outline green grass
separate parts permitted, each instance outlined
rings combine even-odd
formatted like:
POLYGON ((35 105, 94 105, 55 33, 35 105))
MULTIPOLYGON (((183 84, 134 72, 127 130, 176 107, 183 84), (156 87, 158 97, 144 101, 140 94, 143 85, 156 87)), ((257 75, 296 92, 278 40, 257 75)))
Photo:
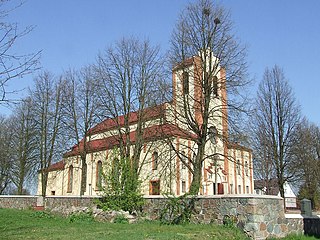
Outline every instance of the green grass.
MULTIPOLYGON (((315 240, 319 238, 312 237, 301 235, 291 235, 289 236, 288 236, 284 238, 280 239, 283 240, 315 240)), ((272 240, 274 239, 269 239, 272 240)), ((275 238, 274 240, 276 240, 275 238)))
POLYGON ((245 235, 239 230, 216 225, 181 225, 175 226, 161 225, 157 222, 146 222, 134 224, 126 224, 106 223, 96 222, 89 218, 83 217, 64 218, 48 214, 44 212, 38 212, 22 210, 8 209, 0 209, 0 239, 89 239, 128 239, 132 240, 139 239, 199 239, 203 240, 208 239, 247 239, 245 235))
MULTIPOLYGON (((93 221, 91 217, 83 215, 79 216, 72 216, 68 218, 64 218, 44 212, 39 212, 23 210, 9 209, 0 209, 0 239, 69 239, 115 239, 127 240, 144 239, 148 240, 163 239, 198 239, 202 240, 211 239, 236 239, 241 240, 248 239, 240 230, 219 225, 196 225, 192 224, 186 225, 178 225, 174 226, 162 225, 158 222, 143 222, 135 224, 113 223, 103 223, 93 221)), ((314 240, 317 238, 302 236, 288 236, 282 240, 314 240)))

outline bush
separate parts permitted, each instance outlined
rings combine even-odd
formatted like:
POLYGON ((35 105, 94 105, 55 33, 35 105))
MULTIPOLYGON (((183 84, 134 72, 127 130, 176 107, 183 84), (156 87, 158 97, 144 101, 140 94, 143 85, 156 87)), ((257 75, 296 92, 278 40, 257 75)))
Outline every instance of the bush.
POLYGON ((105 194, 103 198, 99 199, 98 205, 102 210, 106 211, 111 210, 115 210, 117 211, 122 210, 127 211, 131 213, 135 211, 141 211, 142 207, 144 204, 144 200, 141 194, 136 192, 127 192, 129 193, 117 194, 105 194))
MULTIPOLYGON (((130 158, 122 156, 123 157, 117 158, 117 157, 112 159, 112 163, 110 168, 106 170, 105 174, 103 174, 104 178, 105 187, 103 189, 103 198, 98 201, 98 206, 102 209, 106 211, 110 210, 114 210, 118 211, 121 210, 128 211, 131 213, 135 211, 137 212, 140 211, 144 203, 144 200, 140 191, 140 183, 137 169, 130 158)), ((120 152, 119 150, 115 149, 113 153, 114 156, 121 156, 120 152)))
POLYGON ((179 197, 175 197, 167 196, 167 200, 163 208, 160 213, 160 221, 162 224, 166 224, 170 225, 175 224, 184 224, 189 223, 194 209, 194 203, 195 199, 194 198, 184 195, 179 197))

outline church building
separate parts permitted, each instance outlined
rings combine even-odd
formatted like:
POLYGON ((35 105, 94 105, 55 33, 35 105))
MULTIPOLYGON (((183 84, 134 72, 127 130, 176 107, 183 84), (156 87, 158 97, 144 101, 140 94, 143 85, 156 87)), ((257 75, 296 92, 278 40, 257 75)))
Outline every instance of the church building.
MULTIPOLYGON (((200 124, 202 123, 201 116, 201 109, 198 105, 202 102, 202 92, 198 83, 207 71, 200 70, 201 60, 200 55, 187 59, 184 64, 177 65, 172 71, 172 101, 144 109, 145 113, 143 136, 143 145, 140 157, 141 168, 139 172, 139 178, 141 182, 141 192, 145 195, 159 195, 166 193, 177 195, 183 195, 189 191, 192 178, 192 160, 195 156, 197 149, 195 134, 189 130, 188 121, 183 121, 188 107, 188 113, 200 124)), ((210 109, 214 109, 208 120, 208 132, 215 137, 209 138, 205 145, 205 159, 202 165, 202 173, 201 186, 199 190, 199 195, 230 194, 252 194, 254 190, 253 181, 253 174, 252 153, 251 149, 229 141, 228 136, 228 113, 227 104, 226 73, 224 67, 218 66, 212 78, 214 89, 210 103, 210 109)), ((48 181, 45 195, 73 196, 80 195, 80 186, 82 169, 84 168, 86 184, 84 196, 102 195, 103 177, 101 173, 110 167, 111 159, 115 157, 118 144, 116 127, 124 123, 124 116, 120 116, 116 119, 107 119, 90 129, 87 138, 87 148, 86 165, 82 166, 79 151, 80 146, 74 146, 70 151, 65 153, 62 160, 52 165, 47 169, 48 175, 48 181)), ((138 112, 133 112, 129 114, 130 134, 133 143, 137 124, 138 112)), ((38 194, 41 195, 41 174, 39 174, 38 194)))

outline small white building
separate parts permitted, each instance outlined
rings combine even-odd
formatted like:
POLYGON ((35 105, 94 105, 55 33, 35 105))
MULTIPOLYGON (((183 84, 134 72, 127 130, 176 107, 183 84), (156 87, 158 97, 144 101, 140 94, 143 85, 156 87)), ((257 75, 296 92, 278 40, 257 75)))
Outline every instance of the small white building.
MULTIPOLYGON (((277 181, 277 179, 270 179, 269 181, 265 180, 254 180, 254 192, 259 195, 275 195, 280 197, 280 193, 277 181)), ((296 196, 288 182, 284 182, 284 192, 285 204, 286 208, 297 208, 297 205, 296 196)))

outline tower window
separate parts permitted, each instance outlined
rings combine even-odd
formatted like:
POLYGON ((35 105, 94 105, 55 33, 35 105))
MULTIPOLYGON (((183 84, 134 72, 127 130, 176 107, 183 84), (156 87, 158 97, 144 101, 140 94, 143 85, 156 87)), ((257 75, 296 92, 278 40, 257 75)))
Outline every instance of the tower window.
POLYGON ((213 76, 213 94, 216 98, 218 95, 218 80, 217 76, 213 76))
POLYGON ((183 94, 189 94, 189 76, 188 72, 183 72, 183 94))
POLYGON ((188 161, 186 154, 185 150, 184 152, 183 150, 181 153, 181 160, 182 158, 181 163, 182 169, 186 169, 187 159, 188 161))
POLYGON ((245 172, 246 176, 249 176, 249 168, 247 160, 245 163, 245 172))
POLYGON ((241 175, 241 167, 240 162, 241 161, 237 160, 237 174, 240 175, 241 175))

